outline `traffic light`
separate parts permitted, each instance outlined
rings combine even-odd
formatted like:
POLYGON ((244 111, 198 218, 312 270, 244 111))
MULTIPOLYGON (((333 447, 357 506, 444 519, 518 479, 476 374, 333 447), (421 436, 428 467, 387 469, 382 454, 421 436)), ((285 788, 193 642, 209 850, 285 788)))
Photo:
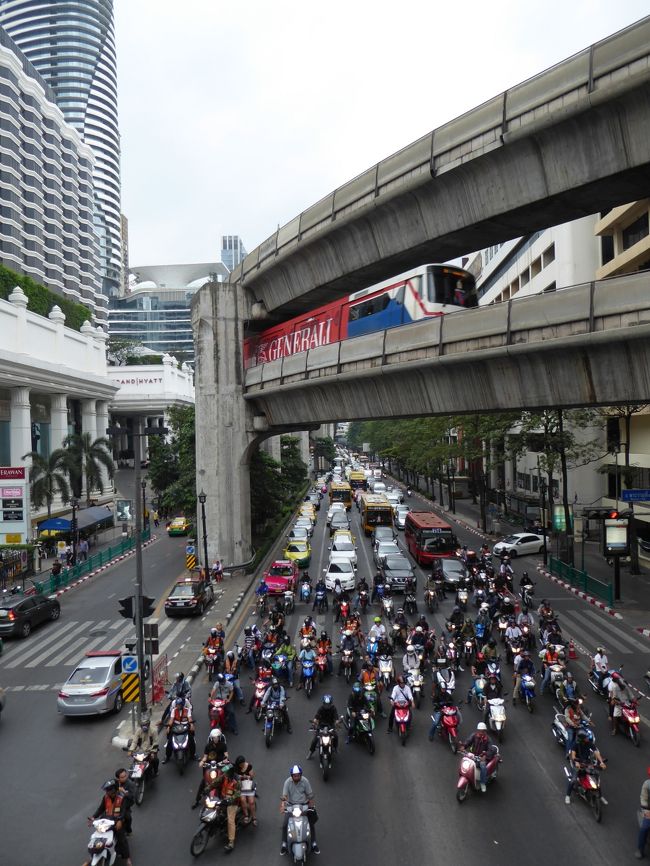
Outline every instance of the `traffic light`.
POLYGON ((133 596, 129 596, 118 600, 119 605, 120 609, 119 612, 122 617, 129 619, 134 620, 133 596))
POLYGON ((619 519, 619 514, 618 510, 613 509, 615 510, 610 510, 607 515, 607 519, 615 520, 619 519))
POLYGON ((151 597, 142 596, 142 617, 143 619, 153 615, 155 607, 155 599, 151 597))

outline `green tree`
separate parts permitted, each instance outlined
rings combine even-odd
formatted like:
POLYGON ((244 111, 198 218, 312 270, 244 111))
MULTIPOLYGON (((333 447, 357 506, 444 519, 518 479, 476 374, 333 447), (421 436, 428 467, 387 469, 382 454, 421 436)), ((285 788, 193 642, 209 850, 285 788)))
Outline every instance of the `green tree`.
POLYGON ((284 501, 292 500, 298 495, 305 484, 307 479, 307 467, 300 455, 299 442, 298 438, 286 435, 281 437, 281 471, 284 490, 284 501))
POLYGON ((168 417, 170 434, 168 443, 160 442, 154 453, 159 459, 154 467, 155 482, 152 477, 152 485, 159 494, 162 508, 171 511, 181 511, 187 516, 192 517, 196 511, 196 457, 195 434, 195 406, 177 406, 168 408, 168 417))
POLYGON ((253 453, 250 463, 251 515, 253 537, 256 542, 262 537, 267 526, 278 514, 282 505, 284 489, 280 472, 281 468, 280 464, 264 451, 258 449, 253 453))
POLYGON ((336 448, 333 439, 330 437, 319 437, 314 440, 314 456, 318 461, 318 458, 322 458, 326 461, 327 465, 331 465, 336 457, 336 448))
POLYGON ((32 507, 39 508, 46 502, 48 519, 51 515, 51 505, 58 492, 64 502, 68 502, 70 498, 70 490, 67 471, 66 452, 62 449, 57 449, 46 457, 34 451, 22 456, 22 460, 31 459, 29 474, 32 507))
POLYGON ((86 492, 86 505, 90 505, 92 490, 104 491, 104 479, 102 469, 104 469, 109 478, 113 479, 115 468, 111 453, 111 445, 107 437, 99 437, 93 440, 89 432, 79 434, 70 434, 64 440, 63 445, 66 455, 65 460, 71 487, 76 496, 80 496, 85 482, 86 492))

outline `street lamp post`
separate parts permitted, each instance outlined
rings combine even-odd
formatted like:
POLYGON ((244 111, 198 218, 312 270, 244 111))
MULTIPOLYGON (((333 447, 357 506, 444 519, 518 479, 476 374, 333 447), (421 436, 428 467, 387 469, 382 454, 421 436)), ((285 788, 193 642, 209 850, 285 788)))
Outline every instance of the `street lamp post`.
POLYGON ((76 513, 79 505, 79 502, 74 496, 71 501, 72 515, 71 525, 72 541, 72 566, 76 565, 77 559, 77 546, 78 534, 76 513))
POLYGON ((143 525, 146 529, 147 522, 146 509, 146 487, 147 483, 146 479, 142 479, 141 483, 142 493, 142 507, 143 525))
POLYGON ((543 558, 544 566, 547 566, 548 562, 547 535, 547 523, 545 513, 545 501, 547 484, 545 480, 541 475, 538 462, 538 481, 540 500, 540 506, 543 542, 543 558))
POLYGON ((455 515, 456 511, 454 484, 455 474, 455 468, 453 462, 449 460, 448 467, 449 504, 451 512, 455 515))
POLYGON ((207 496, 202 488, 198 496, 201 506, 202 531, 203 533, 203 553, 205 573, 205 578, 207 581, 209 572, 208 553, 207 540, 206 517, 205 505, 207 498, 207 496))

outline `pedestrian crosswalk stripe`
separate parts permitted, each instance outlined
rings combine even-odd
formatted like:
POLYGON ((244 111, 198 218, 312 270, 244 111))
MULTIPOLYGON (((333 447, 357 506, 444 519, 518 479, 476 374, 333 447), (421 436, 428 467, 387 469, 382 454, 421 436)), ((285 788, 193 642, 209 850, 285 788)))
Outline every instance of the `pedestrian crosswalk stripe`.
POLYGON ((9 668, 14 668, 21 664, 24 660, 37 653, 53 640, 58 640, 60 636, 72 629, 77 625, 77 621, 72 621, 59 628, 53 629, 49 637, 43 640, 35 640, 34 636, 31 638, 36 641, 26 649, 21 645, 9 649, 3 657, 3 666, 9 668), (9 661, 4 663, 8 655, 9 661))
MULTIPOLYGON (((589 621, 585 621, 577 615, 573 613, 562 612, 559 619, 569 622, 569 632, 577 637, 579 642, 584 645, 584 648, 591 652, 595 647, 604 642, 602 632, 596 624, 589 621)), ((634 651, 620 644, 619 644, 616 649, 623 654, 630 654, 634 651)))
POLYGON ((596 620, 600 628, 604 628, 613 635, 613 638, 609 638, 610 642, 613 640, 621 640, 630 645, 638 652, 647 653, 647 645, 631 636, 624 633, 621 628, 617 628, 613 623, 606 620, 603 616, 598 614, 594 611, 587 611, 587 615, 596 620))
POLYGON ((46 662, 45 667, 51 667, 57 665, 74 650, 86 643, 87 643, 87 636, 83 636, 70 644, 61 652, 46 662))
POLYGON ((25 664, 25 668, 32 668, 37 666, 50 657, 53 651, 60 648, 63 643, 68 644, 73 637, 81 632, 85 632, 81 639, 76 642, 79 645, 87 641, 89 637, 87 633, 93 622, 92 620, 80 624, 72 631, 65 636, 62 640, 58 640, 54 646, 50 646, 40 655, 25 664))

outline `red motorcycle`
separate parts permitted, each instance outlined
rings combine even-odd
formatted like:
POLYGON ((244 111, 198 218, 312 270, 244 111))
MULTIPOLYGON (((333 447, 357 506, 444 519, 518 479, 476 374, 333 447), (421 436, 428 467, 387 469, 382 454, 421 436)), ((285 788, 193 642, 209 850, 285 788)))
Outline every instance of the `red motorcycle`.
POLYGON ((630 738, 636 747, 640 747, 640 720, 637 701, 633 701, 621 703, 621 715, 618 720, 619 727, 624 734, 630 738))
POLYGON ((443 706, 441 710, 442 714, 438 728, 438 733, 441 738, 449 743, 452 752, 455 754, 458 749, 458 727, 460 720, 459 712, 456 706, 451 705, 449 706, 443 706))
POLYGON ((405 746, 409 731, 411 719, 411 709, 409 701, 396 701, 394 707, 394 718, 399 738, 403 746, 405 746))
POLYGON ((210 698, 208 706, 209 712, 210 726, 211 730, 218 727, 225 731, 227 727, 225 707, 227 702, 225 699, 219 698, 210 698))
POLYGON ((316 666, 318 673, 319 680, 322 682, 328 671, 328 658, 327 653, 319 652, 316 658, 316 666))
POLYGON ((206 646, 204 650, 204 656, 207 675, 210 682, 214 679, 214 676, 219 670, 221 662, 221 654, 217 648, 213 646, 206 646))
POLYGON ((270 683, 270 676, 266 677, 257 676, 259 677, 254 681, 254 695, 251 708, 254 714, 255 721, 259 722, 263 714, 262 701, 270 683))
MULTIPOLYGON (((457 786, 456 797, 459 803, 464 802, 470 790, 480 791, 480 758, 472 753, 463 751, 459 769, 459 775, 457 786)), ((495 745, 494 752, 487 762, 487 785, 496 778, 499 764, 501 760, 498 749, 495 745)))

